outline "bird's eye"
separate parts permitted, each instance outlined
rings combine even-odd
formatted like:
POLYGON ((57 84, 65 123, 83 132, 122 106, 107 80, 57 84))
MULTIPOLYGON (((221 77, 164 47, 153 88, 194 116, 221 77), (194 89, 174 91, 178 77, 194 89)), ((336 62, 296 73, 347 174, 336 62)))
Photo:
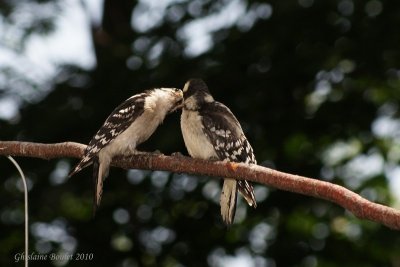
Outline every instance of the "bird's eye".
POLYGON ((177 92, 182 91, 180 89, 176 88, 174 88, 174 91, 177 92))

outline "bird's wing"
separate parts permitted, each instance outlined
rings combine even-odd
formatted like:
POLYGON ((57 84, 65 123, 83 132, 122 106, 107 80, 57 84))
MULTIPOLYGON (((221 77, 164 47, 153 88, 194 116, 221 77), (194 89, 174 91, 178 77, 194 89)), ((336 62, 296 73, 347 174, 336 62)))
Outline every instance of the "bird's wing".
POLYGON ((231 111, 224 104, 217 102, 212 102, 205 107, 201 112, 203 130, 213 145, 220 160, 228 160, 234 162, 240 162, 256 164, 256 160, 251 146, 244 134, 238 121, 231 111), (236 131, 232 129, 237 129, 236 131))
MULTIPOLYGON (((220 160, 226 160, 234 162, 240 162, 256 164, 256 160, 251 146, 244 134, 237 119, 229 109, 228 107, 218 102, 213 102, 206 105, 208 106, 199 112, 201 112, 202 118, 203 130, 213 145, 220 160), (230 130, 232 129, 239 129, 236 131, 230 130)), ((253 186, 247 180, 240 180, 238 183, 238 189, 250 206, 256 207, 256 203, 253 186)))
POLYGON ((127 129, 135 120, 139 116, 144 112, 144 99, 142 94, 147 94, 145 93, 135 95, 128 99, 122 103, 111 113, 102 126, 91 140, 85 150, 84 156, 81 160, 71 172, 68 176, 71 176, 78 172, 92 163, 92 159, 98 152, 112 141, 119 135, 127 129))

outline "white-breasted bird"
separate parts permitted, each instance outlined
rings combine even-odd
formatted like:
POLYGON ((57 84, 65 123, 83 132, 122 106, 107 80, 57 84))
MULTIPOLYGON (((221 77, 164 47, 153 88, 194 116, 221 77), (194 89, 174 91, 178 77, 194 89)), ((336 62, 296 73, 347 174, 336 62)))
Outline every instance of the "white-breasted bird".
POLYGON ((108 175, 110 163, 115 155, 131 155, 137 153, 136 147, 148 139, 154 132, 159 125, 163 121, 167 114, 179 108, 182 104, 182 90, 174 88, 155 88, 135 95, 129 98, 119 105, 108 117, 102 126, 91 140, 85 150, 84 156, 68 176, 71 176, 93 163, 94 193, 94 197, 93 214, 100 204, 103 187, 103 181, 108 175))
MULTIPOLYGON (((201 79, 192 79, 185 83, 183 90, 184 101, 182 109, 181 122, 181 128, 185 144, 189 154, 194 158, 235 162, 240 162, 256 164, 256 160, 251 146, 243 132, 239 122, 227 106, 214 100, 208 89, 207 85, 201 79)), ((225 178, 224 181, 220 199, 222 220, 228 225, 232 224, 236 210, 237 192, 240 192, 250 206, 255 207, 257 206, 253 187, 248 181, 225 178)))

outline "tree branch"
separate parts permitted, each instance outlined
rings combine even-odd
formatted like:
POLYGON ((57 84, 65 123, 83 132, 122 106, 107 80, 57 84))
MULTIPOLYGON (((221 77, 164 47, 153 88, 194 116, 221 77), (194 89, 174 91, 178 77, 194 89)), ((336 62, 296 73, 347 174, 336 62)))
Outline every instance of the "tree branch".
MULTIPOLYGON (((400 230, 400 211, 386 206, 371 202, 357 194, 341 186, 319 180, 281 172, 257 165, 248 165, 241 163, 213 162, 207 161, 181 156, 168 156, 148 153, 126 157, 118 157, 113 160, 112 165, 126 169, 134 168, 139 169, 172 171, 171 172, 213 176, 222 177, 230 177, 238 179, 244 179, 280 189, 327 200, 337 204, 350 211, 358 218, 371 220, 383 224, 388 227, 393 229, 400 230)), ((48 159, 67 157, 81 158, 86 146, 78 143, 70 142, 51 144, 45 144, 24 142, 4 141, 0 141, 0 155, 5 155, 29 157, 48 159)))

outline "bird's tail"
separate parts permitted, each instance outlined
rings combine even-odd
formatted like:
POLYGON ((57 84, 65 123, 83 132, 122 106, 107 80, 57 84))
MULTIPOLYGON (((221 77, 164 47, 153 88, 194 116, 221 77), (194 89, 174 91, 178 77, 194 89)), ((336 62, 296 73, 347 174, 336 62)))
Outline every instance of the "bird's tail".
POLYGON ((93 158, 93 180, 94 184, 93 207, 93 216, 95 216, 95 214, 100 204, 102 196, 103 190, 103 183, 104 179, 108 176, 109 164, 110 163, 104 162, 106 163, 100 162, 98 157, 93 158))
POLYGON ((242 194, 249 206, 256 208, 257 206, 256 200, 255 198, 253 186, 248 181, 244 180, 224 179, 224 181, 220 199, 221 213, 223 221, 228 225, 232 224, 234 219, 236 209, 237 195, 238 190, 242 194))
MULTIPOLYGON (((93 217, 94 217, 98 207, 99 206, 98 201, 99 197, 98 196, 98 185, 99 181, 98 177, 99 173, 99 160, 97 156, 93 161, 93 189, 94 187, 93 196, 93 217)), ((101 188, 102 184, 100 187, 100 191, 101 189, 101 188)), ((100 181, 102 180, 101 178, 100 181)), ((101 197, 101 192, 100 195, 101 197)))
POLYGON ((236 208, 238 185, 237 181, 234 179, 225 178, 224 181, 220 199, 221 213, 222 218, 224 222, 228 225, 232 224, 234 219, 236 208))
POLYGON ((239 180, 238 183, 238 189, 239 191, 245 199, 249 206, 255 208, 257 207, 256 198, 255 200, 254 190, 252 185, 249 181, 245 180, 239 180))

